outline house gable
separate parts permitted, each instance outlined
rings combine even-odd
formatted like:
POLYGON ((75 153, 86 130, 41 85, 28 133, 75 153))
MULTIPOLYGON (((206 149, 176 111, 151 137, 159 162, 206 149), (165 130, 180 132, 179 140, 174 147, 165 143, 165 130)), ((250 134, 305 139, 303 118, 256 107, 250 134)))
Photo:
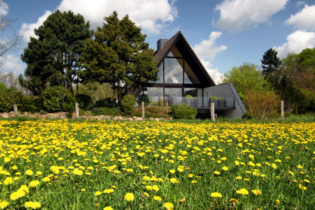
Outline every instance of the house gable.
POLYGON ((159 68, 163 61, 167 58, 169 54, 174 48, 175 47, 186 61, 189 67, 193 72, 193 73, 198 79, 200 85, 201 83, 203 87, 215 86, 215 84, 198 58, 190 46, 185 38, 180 31, 175 35, 162 46, 154 55, 154 59, 157 63, 157 65, 159 68))

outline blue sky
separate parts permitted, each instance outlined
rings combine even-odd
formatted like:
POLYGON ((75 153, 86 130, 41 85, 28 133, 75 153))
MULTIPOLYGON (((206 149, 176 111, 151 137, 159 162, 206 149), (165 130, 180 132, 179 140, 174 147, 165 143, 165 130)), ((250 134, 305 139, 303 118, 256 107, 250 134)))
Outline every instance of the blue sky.
MULTIPOLYGON (((214 1, 204 0, 87 0, 4 0, 5 6, 0 11, 0 15, 15 19, 19 18, 11 24, 20 34, 23 38, 23 45, 14 52, 8 52, 0 59, 3 71, 12 71, 17 75, 23 73, 27 65, 20 60, 20 56, 27 45, 30 36, 34 36, 34 28, 38 28, 49 15, 57 9, 64 11, 71 10, 84 16, 86 21, 90 21, 92 30, 102 25, 104 17, 110 15, 116 9, 121 19, 126 13, 138 25, 142 27, 142 32, 148 35, 146 40, 152 49, 156 49, 156 43, 159 38, 171 38, 177 31, 181 31, 213 79, 218 82, 221 76, 234 66, 238 66, 245 62, 261 65, 260 60, 265 51, 272 47, 277 49, 281 58, 285 57, 289 52, 300 53, 303 49, 315 46, 315 0, 298 1, 288 0, 220 0, 214 1)), ((14 30, 10 29, 0 34, 0 40, 11 39, 14 30)))

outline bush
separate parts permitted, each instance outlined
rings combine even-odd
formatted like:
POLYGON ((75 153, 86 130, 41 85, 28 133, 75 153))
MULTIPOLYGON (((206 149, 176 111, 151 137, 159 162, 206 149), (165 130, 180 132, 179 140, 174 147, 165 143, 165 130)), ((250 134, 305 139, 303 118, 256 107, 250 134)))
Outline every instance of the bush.
POLYGON ((31 96, 23 96, 19 110, 24 111, 30 112, 41 111, 39 110, 43 109, 43 99, 39 97, 31 96))
POLYGON ((160 99, 158 101, 158 106, 162 107, 163 105, 163 101, 164 100, 160 99))
POLYGON ((275 118, 273 119, 281 118, 281 114, 276 112, 273 113, 268 115, 268 118, 275 118))
POLYGON ((104 98, 106 99, 99 100, 95 102, 94 107, 95 108, 108 107, 112 107, 121 106, 115 103, 115 99, 111 98, 104 98))
POLYGON ((43 92, 43 104, 45 109, 50 112, 56 112, 60 111, 73 112, 74 108, 75 98, 67 88, 60 86, 55 86, 47 88, 43 92))
POLYGON ((287 118, 292 116, 294 115, 290 112, 285 112, 284 114, 286 119, 287 118))
POLYGON ((245 113, 244 115, 243 113, 242 119, 252 119, 252 117, 249 113, 245 113))
POLYGON ((125 115, 131 115, 133 112, 135 108, 135 105, 136 101, 134 96, 130 94, 126 95, 125 95, 122 100, 121 104, 122 110, 123 111, 125 115))
POLYGON ((8 112, 12 110, 13 110, 13 105, 16 104, 17 104, 19 108, 19 106, 23 97, 23 93, 14 88, 11 88, 7 89, 3 90, 5 91, 0 91, 0 111, 4 112, 8 112))
POLYGON ((180 104, 182 105, 172 105, 171 108, 171 113, 172 113, 174 118, 181 119, 194 119, 196 117, 197 113, 197 109, 193 107, 191 107, 185 104, 180 104))
POLYGON ((101 108, 95 108, 91 111, 96 115, 104 115, 117 116, 121 114, 121 109, 120 107, 106 108, 108 107, 104 108, 105 107, 101 108))
POLYGON ((144 106, 148 106, 150 103, 151 102, 148 95, 146 94, 141 94, 143 95, 139 95, 138 98, 137 102, 139 106, 142 106, 142 100, 144 102, 144 106))
POLYGON ((271 114, 278 111, 279 109, 280 101, 279 96, 276 95, 273 91, 257 92, 248 91, 246 92, 247 98, 244 102, 245 106, 248 107, 248 111, 251 116, 255 119, 266 119, 271 114))
POLYGON ((76 102, 78 102, 80 110, 81 109, 87 110, 90 109, 93 105, 93 101, 91 96, 84 94, 77 94, 76 96, 75 94, 76 102))

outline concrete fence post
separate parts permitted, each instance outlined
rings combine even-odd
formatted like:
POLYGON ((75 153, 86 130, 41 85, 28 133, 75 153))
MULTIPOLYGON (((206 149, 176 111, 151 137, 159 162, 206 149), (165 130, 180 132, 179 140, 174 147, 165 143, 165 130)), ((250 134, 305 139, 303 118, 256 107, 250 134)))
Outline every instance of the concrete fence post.
POLYGON ((13 107, 15 116, 18 116, 18 111, 17 104, 16 105, 15 103, 13 107))
POLYGON ((281 100, 281 118, 284 119, 284 102, 285 101, 281 100))
POLYGON ((75 105, 76 118, 77 118, 81 117, 79 115, 79 109, 78 102, 76 102, 75 105))
POLYGON ((142 101, 142 118, 144 121, 145 117, 145 112, 144 105, 144 101, 142 101))
POLYGON ((215 121, 215 103, 211 103, 210 111, 211 113, 211 119, 214 123, 215 121))

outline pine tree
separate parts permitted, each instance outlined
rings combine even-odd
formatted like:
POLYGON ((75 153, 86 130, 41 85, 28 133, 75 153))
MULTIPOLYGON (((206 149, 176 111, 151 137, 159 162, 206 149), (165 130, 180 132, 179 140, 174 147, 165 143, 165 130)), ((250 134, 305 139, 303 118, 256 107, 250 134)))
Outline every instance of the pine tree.
POLYGON ((145 41, 146 35, 141 34, 141 28, 136 26, 134 22, 131 21, 127 15, 121 20, 119 20, 116 10, 111 16, 103 18, 105 21, 102 27, 98 27, 95 33, 95 39, 91 39, 87 41, 82 57, 86 70, 80 72, 80 78, 82 78, 83 82, 96 81, 101 83, 109 83, 112 87, 113 91, 117 94, 119 102, 121 100, 122 96, 133 90, 143 87, 148 80, 157 80, 159 71, 153 58, 154 50, 150 49, 148 45, 145 41))
POLYGON ((279 53, 274 49, 271 48, 265 52, 263 56, 263 59, 261 60, 262 64, 263 74, 265 77, 269 76, 269 75, 277 70, 281 64, 281 62, 280 58, 277 57, 277 53, 279 53))
POLYGON ((61 13, 58 9, 57 11, 50 15, 40 28, 34 30, 38 38, 31 37, 31 39, 21 58, 27 65, 24 75, 24 77, 20 74, 19 81, 22 86, 32 91, 34 95, 41 95, 43 90, 50 86, 61 85, 66 87, 73 92, 72 87, 72 82, 78 82, 77 72, 82 65, 80 57, 82 53, 85 41, 87 39, 92 37, 93 31, 89 30, 89 22, 85 23, 83 16, 79 14, 75 15, 70 11, 61 13))

